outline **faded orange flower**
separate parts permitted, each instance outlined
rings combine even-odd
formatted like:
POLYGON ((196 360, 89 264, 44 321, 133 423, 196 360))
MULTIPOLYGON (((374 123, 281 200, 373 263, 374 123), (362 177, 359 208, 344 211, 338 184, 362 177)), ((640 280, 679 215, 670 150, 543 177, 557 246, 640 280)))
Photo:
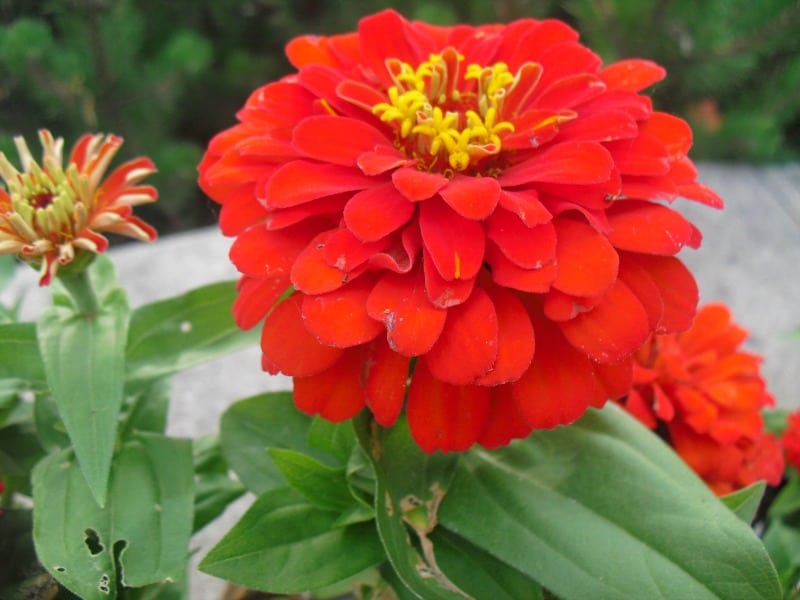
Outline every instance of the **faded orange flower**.
POLYGON ((114 233, 146 241, 156 239, 155 230, 132 214, 132 206, 156 201, 156 188, 138 183, 156 170, 149 158, 139 158, 123 164, 104 179, 105 172, 122 143, 122 137, 84 134, 75 145, 65 167, 62 158, 63 139, 55 139, 48 130, 39 130, 39 136, 43 150, 41 165, 36 162, 22 137, 14 138, 21 163, 21 172, 0 152, 0 176, 4 180, 6 189, 0 188, 0 254, 12 254, 39 267, 41 285, 48 285, 59 268, 68 265, 81 252, 101 253, 108 247, 108 241, 103 232, 114 233))
POLYGON ((648 427, 660 431, 681 457, 720 495, 763 479, 773 486, 780 482, 784 468, 781 446, 778 439, 764 431, 762 410, 775 403, 760 372, 761 357, 739 349, 748 332, 731 321, 730 310, 724 304, 710 304, 700 308, 691 329, 679 334, 657 335, 635 354, 634 381, 633 389, 622 402, 626 408, 648 427))
POLYGON ((367 406, 381 425, 390 426, 405 407, 413 437, 424 450, 464 450, 476 442, 493 448, 532 431, 574 421, 589 407, 626 393, 631 382, 632 354, 655 332, 686 329, 694 314, 698 294, 693 277, 674 256, 684 245, 698 246, 701 236, 694 226, 662 202, 682 196, 720 207, 719 197, 696 181, 697 172, 686 155, 693 136, 683 120, 653 110, 650 99, 638 92, 665 76, 662 68, 646 60, 627 60, 603 67, 599 57, 578 42, 578 34, 562 22, 525 19, 506 25, 436 27, 385 11, 361 20, 357 32, 328 37, 300 37, 290 42, 286 51, 297 72, 254 91, 238 115, 240 123, 214 137, 199 168, 201 188, 221 205, 220 228, 235 238, 230 257, 242 274, 234 314, 241 328, 253 327, 265 318, 262 335, 263 369, 293 375, 295 402, 301 410, 333 420, 348 419, 367 406))

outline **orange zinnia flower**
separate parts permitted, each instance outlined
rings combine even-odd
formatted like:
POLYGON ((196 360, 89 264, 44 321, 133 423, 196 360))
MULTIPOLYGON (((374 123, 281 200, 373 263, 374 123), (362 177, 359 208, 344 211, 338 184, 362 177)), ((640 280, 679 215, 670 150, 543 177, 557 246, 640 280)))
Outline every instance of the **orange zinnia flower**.
POLYGON ((652 333, 685 329, 694 315, 698 291, 690 272, 673 256, 685 245, 698 246, 701 234, 686 219, 658 201, 683 196, 721 207, 719 197, 696 181, 696 170, 687 156, 692 134, 684 121, 652 110, 650 99, 636 92, 664 77, 663 68, 644 60, 624 61, 602 68, 599 57, 577 41, 578 34, 560 21, 521 20, 508 25, 436 27, 387 11, 362 19, 357 32, 329 37, 300 37, 290 42, 286 51, 297 72, 255 91, 238 114, 240 123, 214 137, 199 168, 201 187, 222 206, 219 223, 224 234, 236 236, 230 258, 242 273, 234 314, 241 327, 252 327, 265 317, 262 339, 263 369, 293 375, 297 407, 332 420, 348 419, 367 405, 380 425, 391 426, 405 404, 412 434, 423 450, 464 450, 476 442, 493 448, 532 431, 574 421, 589 407, 626 392, 631 381, 631 356, 652 333))
POLYGON ((679 334, 656 335, 641 349, 635 353, 634 386, 622 404, 649 428, 659 430, 682 458, 720 495, 763 479, 773 486, 780 482, 784 468, 781 446, 777 439, 764 431, 762 409, 775 404, 760 373, 761 358, 738 349, 748 332, 732 322, 729 309, 723 304, 711 304, 700 308, 691 329, 679 334))
POLYGON ((0 189, 0 254, 13 254, 40 267, 40 285, 48 285, 59 268, 72 262, 78 252, 102 253, 108 247, 108 241, 100 232, 109 232, 147 241, 155 240, 156 230, 132 215, 132 206, 155 201, 158 195, 154 187, 137 184, 156 170, 149 158, 140 158, 124 163, 103 180, 104 173, 124 140, 116 136, 83 135, 73 148, 65 169, 62 159, 63 139, 54 139, 49 131, 40 129, 39 136, 43 149, 41 166, 34 160, 23 138, 17 137, 15 141, 22 165, 22 172, 14 168, 4 154, 0 153, 0 176, 5 182, 7 190, 0 189))

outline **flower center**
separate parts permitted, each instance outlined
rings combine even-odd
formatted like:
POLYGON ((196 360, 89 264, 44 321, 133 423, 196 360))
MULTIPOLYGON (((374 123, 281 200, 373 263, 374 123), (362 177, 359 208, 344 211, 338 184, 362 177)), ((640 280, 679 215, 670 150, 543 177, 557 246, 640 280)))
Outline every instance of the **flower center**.
POLYGON ((488 67, 475 64, 468 65, 463 76, 461 70, 464 58, 452 47, 432 56, 415 69, 410 64, 389 58, 385 63, 395 85, 388 89, 388 101, 374 105, 373 111, 382 121, 392 124, 396 129, 398 146, 410 156, 419 160, 422 168, 442 171, 446 174, 470 170, 477 172, 481 171, 486 158, 498 155, 501 150, 503 135, 514 131, 513 123, 503 119, 504 100, 520 81, 519 76, 511 73, 505 63, 500 62, 488 67))

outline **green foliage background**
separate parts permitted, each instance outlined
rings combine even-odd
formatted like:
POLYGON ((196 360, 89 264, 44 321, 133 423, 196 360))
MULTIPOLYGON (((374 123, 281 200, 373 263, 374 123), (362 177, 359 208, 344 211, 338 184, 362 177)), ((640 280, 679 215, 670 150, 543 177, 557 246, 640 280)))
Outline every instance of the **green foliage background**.
POLYGON ((21 134, 34 141, 37 128, 47 127, 69 144, 86 131, 113 132, 126 138, 122 156, 150 155, 160 170, 151 182, 159 188, 161 201, 138 212, 165 234, 214 222, 216 208, 196 190, 196 166, 210 137, 234 123, 234 115, 251 90, 290 71, 282 50, 287 39, 303 33, 327 34, 353 30, 360 16, 391 6, 408 16, 444 24, 456 22, 503 22, 522 17, 564 19, 582 32, 582 40, 609 61, 635 56, 653 59, 667 68, 669 77, 653 89, 656 106, 689 119, 695 131, 693 158, 758 162, 800 159, 800 4, 797 0, 499 0, 396 0, 392 2, 343 0, 0 0, 0 150, 15 156, 12 137, 21 134))

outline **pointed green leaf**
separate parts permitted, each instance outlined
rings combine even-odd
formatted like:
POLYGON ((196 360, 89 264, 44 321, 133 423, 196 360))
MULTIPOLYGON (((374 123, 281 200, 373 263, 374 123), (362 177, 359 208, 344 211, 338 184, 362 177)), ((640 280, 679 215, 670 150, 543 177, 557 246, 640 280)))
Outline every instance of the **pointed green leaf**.
POLYGON ((346 465, 356 443, 351 421, 335 423, 317 416, 313 418, 308 435, 309 444, 336 457, 342 465, 346 465))
POLYGON ((269 448, 268 453, 290 486, 304 496, 311 504, 320 509, 341 512, 351 507, 357 502, 349 491, 345 475, 345 469, 330 467, 307 455, 293 450, 277 448, 269 448))
POLYGON ((758 481, 745 488, 740 489, 734 492, 721 497, 720 500, 743 521, 749 525, 752 523, 760 504, 766 489, 766 483, 763 481, 758 481))
POLYGON ((447 496, 439 512, 440 524, 535 580, 564 600, 589 598, 672 599, 780 599, 781 587, 765 550, 750 528, 726 508, 664 443, 615 405, 600 411, 590 410, 578 423, 548 431, 540 431, 499 451, 473 450, 463 456, 447 496))
POLYGON ((236 295, 235 282, 220 282, 195 289, 182 295, 138 308, 132 312, 126 352, 128 380, 152 379, 166 376, 222 355, 255 343, 258 338, 257 328, 245 333, 237 327, 232 316, 231 307, 236 295))
POLYGON ((440 571, 435 561, 435 551, 428 536, 436 525, 437 509, 448 488, 457 459, 454 455, 424 454, 411 439, 406 420, 402 418, 390 429, 383 429, 374 424, 365 412, 356 418, 355 427, 359 442, 372 463, 375 474, 375 517, 379 535, 389 561, 400 580, 415 597, 425 600, 464 600, 467 596, 440 571), (407 525, 414 529, 421 542, 424 558, 412 543, 407 525))
POLYGON ((272 488, 285 485, 286 481, 266 451, 268 447, 291 449, 314 457, 334 467, 335 463, 327 453, 313 447, 308 443, 308 433, 312 419, 298 410, 294 405, 291 392, 270 392, 242 400, 230 406, 222 416, 220 427, 220 441, 225 458, 245 486, 258 495, 272 488))
POLYGON ((794 472, 780 491, 770 506, 769 511, 769 516, 771 519, 788 517, 796 513, 800 512, 800 475, 796 472, 794 472))
POLYGON ((124 353, 129 312, 124 292, 119 287, 101 299, 101 312, 87 318, 62 305, 54 305, 44 309, 37 325, 39 345, 49 385, 84 475, 96 501, 101 506, 105 503, 110 465, 116 439, 117 421, 122 400, 124 379, 124 353))
POLYGON ((42 360, 40 355, 35 324, 31 323, 8 323, 0 325, 0 378, 11 378, 31 382, 44 382, 46 377, 42 360))
POLYGON ((190 442, 151 434, 139 434, 122 446, 114 462, 106 508, 100 508, 95 502, 70 450, 48 455, 33 470, 34 498, 34 540, 39 558, 45 568, 66 587, 82 598, 96 600, 112 598, 118 581, 126 586, 136 587, 181 577, 185 569, 192 518, 192 480, 190 442), (117 572, 115 556, 121 567, 121 573, 117 572))
POLYGON ((262 494, 242 518, 200 564, 200 570, 253 589, 277 593, 298 593, 334 584, 381 562, 385 558, 373 525, 366 523, 340 528, 332 527, 337 515, 333 512, 320 510, 310 504, 303 496, 289 488, 274 488, 262 494))

